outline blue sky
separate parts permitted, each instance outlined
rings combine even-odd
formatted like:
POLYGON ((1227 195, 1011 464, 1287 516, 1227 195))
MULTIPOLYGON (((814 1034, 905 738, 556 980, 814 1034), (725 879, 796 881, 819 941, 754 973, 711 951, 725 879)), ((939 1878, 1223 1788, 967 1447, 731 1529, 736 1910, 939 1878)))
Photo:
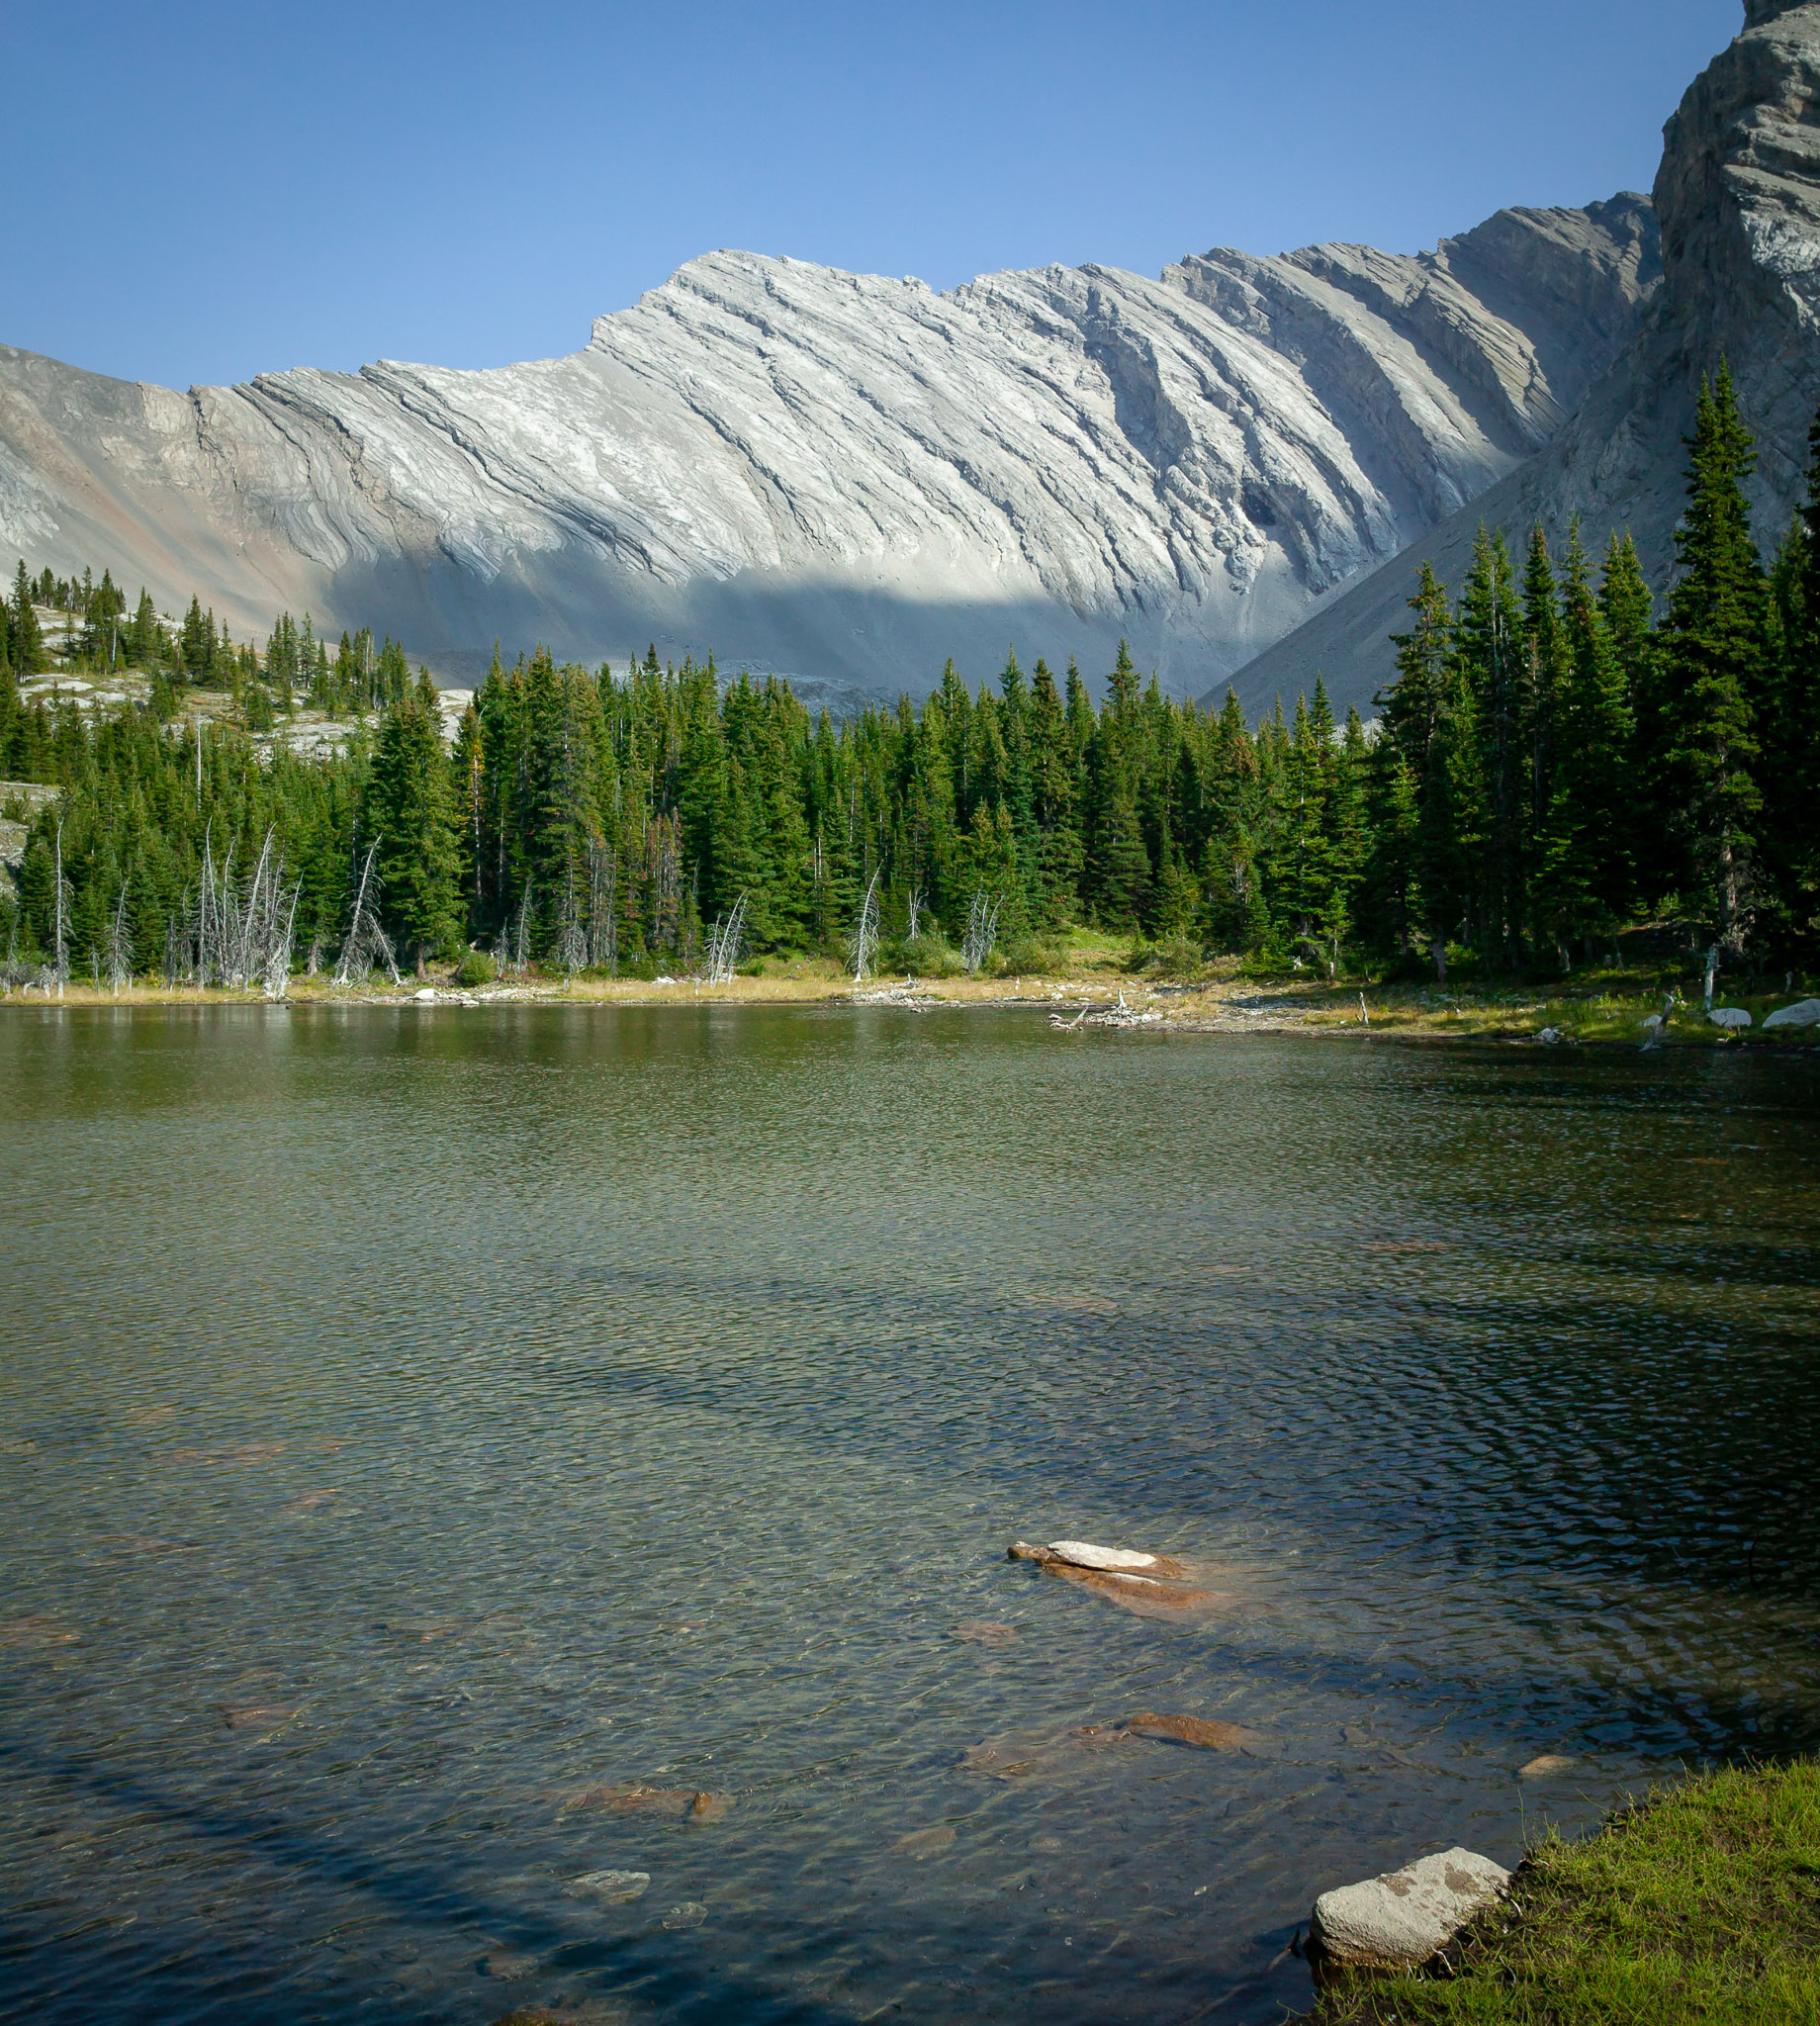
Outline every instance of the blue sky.
POLYGON ((303 364, 349 368, 380 356, 478 366, 577 349, 595 315, 626 305, 700 250, 739 246, 949 285, 996 268, 1090 260, 1146 271, 1217 243, 1267 251, 1331 237, 1413 251, 1508 203, 1573 204, 1652 182, 1664 121, 1689 80, 1742 23, 1739 0, 1533 0, 1521 9, 1469 0, 934 0, 932 5, 515 0, 515 5, 232 4, 15 0, 6 17, 0 173, 10 225, 0 338, 103 372, 182 386, 303 364))

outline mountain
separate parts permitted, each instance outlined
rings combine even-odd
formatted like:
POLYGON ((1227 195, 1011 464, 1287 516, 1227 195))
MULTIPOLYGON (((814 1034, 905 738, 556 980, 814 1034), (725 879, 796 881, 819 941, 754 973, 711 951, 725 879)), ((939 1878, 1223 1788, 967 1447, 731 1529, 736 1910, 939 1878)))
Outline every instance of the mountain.
POLYGON ((1615 527, 1633 531, 1654 585, 1664 586, 1673 560, 1673 533, 1684 506, 1685 450, 1699 379, 1729 360, 1746 419, 1759 435, 1760 463, 1753 490, 1760 540, 1768 550, 1779 542, 1805 487, 1809 428, 1820 404, 1820 5, 1808 0, 1748 0, 1746 29, 1691 86, 1665 130, 1665 149, 1652 200, 1661 225, 1664 278, 1635 334, 1546 448, 1250 664, 1238 679, 1244 695, 1295 694, 1320 670, 1339 696, 1367 698, 1391 674, 1390 632, 1403 630, 1420 560, 1430 560, 1445 583, 1460 584, 1481 521, 1523 539, 1538 518, 1558 540, 1577 514, 1595 552, 1615 527))
POLYGON ((1647 201, 1627 194, 1583 210, 1509 210, 1416 257, 1331 244, 1266 259, 1219 248, 1149 278, 1093 265, 991 275, 954 291, 733 251, 695 259, 566 357, 479 372, 381 362, 352 375, 300 369, 179 395, 0 347, 0 551, 65 572, 91 563, 173 603, 196 590, 238 629, 266 629, 278 608, 398 634, 444 675, 471 674, 498 638, 594 659, 657 643, 840 684, 926 690, 950 654, 975 679, 998 667, 1007 645, 1102 671, 1122 636, 1179 691, 1203 688, 1289 631, 1338 587, 1401 552, 1553 443, 1592 386, 1634 343, 1660 279, 1659 231, 1647 201))

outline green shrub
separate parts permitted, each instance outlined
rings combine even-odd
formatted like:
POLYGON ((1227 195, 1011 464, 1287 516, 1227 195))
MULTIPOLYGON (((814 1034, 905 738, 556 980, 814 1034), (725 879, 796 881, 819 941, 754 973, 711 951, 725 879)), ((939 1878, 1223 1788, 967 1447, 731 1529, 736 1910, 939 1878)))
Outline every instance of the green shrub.
POLYGON ((492 954, 476 948, 470 948, 464 955, 455 972, 456 981, 465 986, 476 986, 492 982, 497 974, 497 965, 492 954))
POLYGON ((916 976, 945 977, 958 974, 963 967, 959 956, 939 930, 926 929, 896 945, 894 964, 916 976))
POLYGON ((1046 975, 1057 973, 1065 967, 1065 961, 1059 947, 1032 933, 1027 933, 1012 938, 1005 943, 997 954, 996 963, 999 970, 1024 975, 1046 975))

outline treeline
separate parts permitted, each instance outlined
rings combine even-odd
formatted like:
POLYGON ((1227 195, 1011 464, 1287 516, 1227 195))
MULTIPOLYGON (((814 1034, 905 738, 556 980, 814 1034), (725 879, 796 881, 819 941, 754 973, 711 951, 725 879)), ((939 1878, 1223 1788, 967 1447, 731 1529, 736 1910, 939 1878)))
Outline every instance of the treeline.
POLYGON ((249 730, 265 730, 300 704, 334 717, 379 711, 402 698, 411 680, 404 648, 389 637, 377 645, 370 628, 342 634, 334 653, 315 632, 312 618, 280 614, 262 653, 251 640, 237 643, 196 596, 179 625, 167 628, 143 587, 131 616, 124 596, 106 569, 98 584, 87 569, 79 580, 56 579, 47 568, 34 579, 21 560, 10 599, 0 604, 0 673, 19 679, 58 669, 87 675, 128 669, 150 677, 152 712, 166 718, 173 712, 175 688, 183 684, 228 691, 249 730), (35 607, 60 611, 77 624, 56 637, 54 652, 35 607))
POLYGON ((343 684, 382 715, 341 757, 307 761, 220 727, 174 731, 144 711, 94 724, 19 697, 0 672, 0 776, 59 783, 58 803, 35 814, 9 934, 40 961, 208 976, 209 924, 249 916, 256 868, 262 921, 284 895, 297 963, 323 963, 382 934, 409 962, 480 944, 506 961, 604 970, 688 967, 737 910, 749 951, 851 952, 861 917, 873 919, 894 959, 932 968, 970 921, 992 923, 1006 962, 1036 969, 1049 941, 1075 923, 1144 938, 1181 962, 1235 951, 1264 966, 1446 967, 1465 959, 1503 973, 1571 966, 1645 919, 1741 957, 1810 955, 1820 908, 1813 817, 1820 781, 1820 426, 1810 501, 1770 568, 1754 544, 1743 489, 1753 453, 1726 375, 1701 398, 1675 582, 1661 616, 1629 540, 1616 539, 1595 568, 1573 534, 1558 556, 1538 529, 1519 569, 1500 535, 1484 534, 1457 599, 1424 570, 1376 724, 1335 720, 1323 687, 1251 726, 1230 693, 1217 711, 1167 697, 1121 653, 1096 704, 1078 670, 1008 662, 994 684, 972 692, 951 666, 924 704, 814 720, 783 681, 722 683, 712 663, 665 666, 652 650, 621 679, 536 655, 493 668, 449 742, 428 677, 410 682, 401 652, 346 640, 332 663, 309 626, 283 621, 255 663, 262 686, 343 684))

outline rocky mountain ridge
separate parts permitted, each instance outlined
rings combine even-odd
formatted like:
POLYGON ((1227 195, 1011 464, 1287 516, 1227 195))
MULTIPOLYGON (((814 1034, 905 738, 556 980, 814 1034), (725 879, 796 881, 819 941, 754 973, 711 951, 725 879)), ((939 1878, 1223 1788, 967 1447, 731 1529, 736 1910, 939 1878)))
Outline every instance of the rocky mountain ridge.
POLYGON ((353 375, 302 370, 178 395, 0 348, 0 543, 63 571, 93 561, 171 599, 198 589, 238 626, 263 629, 279 606, 396 632, 451 677, 470 672, 498 637, 601 658, 647 641, 852 684, 927 689, 951 652, 975 678, 997 666, 1007 644, 1099 670, 1122 637, 1180 690, 1231 672, 1351 578, 1394 555, 1550 443, 1592 382, 1634 336, 1659 278, 1658 232, 1647 201, 1626 195, 1582 211, 1510 211, 1421 256, 1331 244, 1269 259, 1218 248, 1149 278, 1093 265, 989 275, 943 296, 923 285, 733 251, 693 260, 567 357, 475 373, 382 361, 353 375))
POLYGON ((1366 697, 1391 674, 1390 632, 1402 630, 1420 560, 1430 560, 1445 583, 1460 584, 1481 521, 1520 539, 1538 518, 1558 541, 1576 516, 1595 552, 1614 528, 1633 532, 1654 585, 1666 586, 1673 561, 1673 535, 1684 503, 1684 447, 1700 378, 1729 362, 1746 418, 1759 438, 1759 467, 1752 489, 1760 543, 1770 552, 1780 541, 1804 490, 1810 426, 1820 406, 1820 5, 1813 0, 1748 0, 1746 30, 1691 85, 1668 125, 1652 202, 1661 225, 1664 278, 1633 338, 1589 390, 1578 412, 1540 453, 1264 654, 1243 673, 1247 693, 1295 693, 1320 669, 1339 694, 1366 697))

